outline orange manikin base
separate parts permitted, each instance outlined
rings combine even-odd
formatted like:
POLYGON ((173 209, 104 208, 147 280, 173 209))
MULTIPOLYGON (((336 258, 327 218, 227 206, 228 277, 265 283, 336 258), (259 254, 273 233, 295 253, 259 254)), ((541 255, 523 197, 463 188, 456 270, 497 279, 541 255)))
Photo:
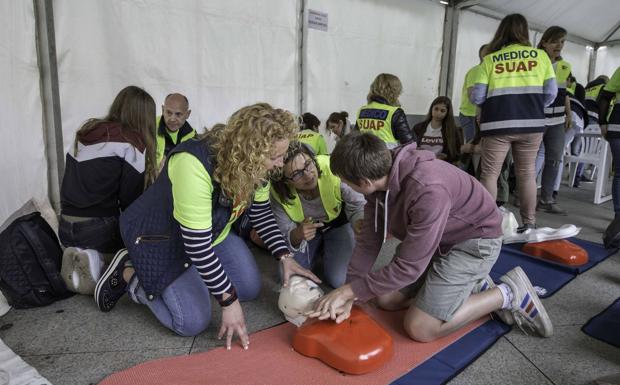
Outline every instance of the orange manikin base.
POLYGON ((580 266, 586 264, 588 261, 588 252, 581 247, 569 241, 563 239, 561 240, 554 240, 532 243, 528 243, 523 246, 522 251, 527 254, 546 260, 570 266, 580 266))
POLYGON ((337 325, 333 320, 309 322, 299 328, 293 339, 293 348, 298 352, 306 356, 313 357, 336 369, 349 374, 364 374, 376 370, 385 364, 393 356, 393 341, 391 336, 376 322, 358 307, 354 306, 348 319, 337 325))

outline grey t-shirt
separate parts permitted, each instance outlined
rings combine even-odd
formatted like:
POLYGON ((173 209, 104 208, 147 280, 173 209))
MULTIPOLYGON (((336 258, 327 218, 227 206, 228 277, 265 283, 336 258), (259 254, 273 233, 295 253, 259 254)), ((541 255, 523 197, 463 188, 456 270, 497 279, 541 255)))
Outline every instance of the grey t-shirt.
MULTIPOLYGON (((363 195, 356 192, 343 182, 340 186, 342 199, 345 203, 345 213, 350 223, 354 223, 358 220, 363 218, 363 212, 366 201, 363 195)), ((305 247, 306 242, 302 241, 298 247, 291 246, 290 236, 290 232, 296 228, 298 223, 293 222, 280 204, 275 198, 271 197, 270 202, 278 225, 281 231, 284 235, 291 250, 299 250, 305 247)), ((299 195, 305 218, 312 218, 313 221, 325 222, 328 218, 320 197, 310 200, 304 199, 300 193, 299 195)))

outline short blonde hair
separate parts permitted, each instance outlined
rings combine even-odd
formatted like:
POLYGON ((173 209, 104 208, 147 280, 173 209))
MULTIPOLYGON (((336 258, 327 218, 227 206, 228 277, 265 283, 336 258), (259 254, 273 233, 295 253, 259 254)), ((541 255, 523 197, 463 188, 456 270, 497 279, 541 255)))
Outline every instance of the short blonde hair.
POLYGON ((367 98, 368 103, 370 103, 374 97, 380 97, 386 100, 389 105, 396 106, 400 106, 399 97, 402 92, 402 84, 399 78, 393 74, 383 73, 376 77, 371 85, 367 98))
POLYGON ((281 109, 276 109, 265 103, 258 103, 240 109, 231 116, 225 127, 219 127, 217 134, 212 136, 213 146, 216 157, 216 165, 213 176, 227 196, 240 201, 250 202, 253 193, 262 183, 266 179, 268 171, 265 166, 265 161, 270 158, 274 142, 281 140, 293 140, 299 130, 297 121, 292 113, 281 109))

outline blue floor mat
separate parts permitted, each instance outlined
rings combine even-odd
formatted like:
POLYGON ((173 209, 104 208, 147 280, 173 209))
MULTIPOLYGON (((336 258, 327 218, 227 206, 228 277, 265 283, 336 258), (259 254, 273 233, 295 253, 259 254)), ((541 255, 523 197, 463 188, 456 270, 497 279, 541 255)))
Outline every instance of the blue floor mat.
POLYGON ((584 272, 591 268, 617 251, 617 249, 606 249, 600 244, 575 238, 569 238, 570 241, 582 247, 588 252, 589 260, 587 264, 577 267, 572 267, 538 259, 530 256, 520 251, 523 244, 520 243, 504 245, 497 261, 493 267, 490 273, 491 278, 497 282, 501 276, 516 266, 521 266, 528 276, 533 285, 541 287, 546 290, 546 294, 538 294, 542 298, 546 298, 553 294, 579 274, 584 272))
POLYGON ((444 384, 453 378, 474 361, 496 342, 503 335, 510 331, 511 327, 501 322, 493 320, 489 320, 464 336, 403 376, 391 383, 391 385, 431 385, 444 384))
POLYGON ((619 298, 602 312, 590 319, 582 328, 583 332, 592 337, 620 348, 620 298, 619 298))

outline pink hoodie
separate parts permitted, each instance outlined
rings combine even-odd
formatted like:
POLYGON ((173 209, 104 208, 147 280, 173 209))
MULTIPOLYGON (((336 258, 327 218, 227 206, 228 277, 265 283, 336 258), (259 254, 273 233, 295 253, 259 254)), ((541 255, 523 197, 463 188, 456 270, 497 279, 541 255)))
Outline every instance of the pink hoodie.
POLYGON ((492 197, 480 183, 467 173, 444 161, 436 159, 432 152, 416 149, 415 143, 393 149, 393 164, 390 172, 387 192, 379 191, 367 196, 367 203, 364 210, 364 225, 356 244, 348 270, 347 281, 358 299, 362 301, 400 289, 416 281, 424 272, 437 249, 443 254, 447 253, 453 245, 473 238, 496 238, 502 236, 501 223, 502 217, 492 197), (401 241, 400 255, 380 270, 370 272, 388 232, 401 241))

